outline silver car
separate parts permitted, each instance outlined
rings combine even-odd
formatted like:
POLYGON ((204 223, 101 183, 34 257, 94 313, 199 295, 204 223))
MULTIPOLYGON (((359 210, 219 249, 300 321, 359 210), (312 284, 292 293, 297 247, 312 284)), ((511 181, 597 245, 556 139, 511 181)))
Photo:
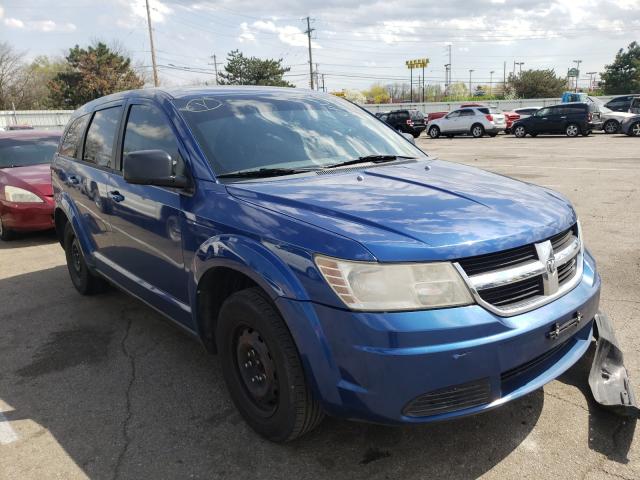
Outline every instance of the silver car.
POLYGON ((627 119, 634 116, 638 116, 632 113, 626 112, 622 112, 614 111, 604 106, 600 106, 599 109, 600 109, 602 124, 602 130, 607 134, 613 134, 619 132, 621 124, 627 119))

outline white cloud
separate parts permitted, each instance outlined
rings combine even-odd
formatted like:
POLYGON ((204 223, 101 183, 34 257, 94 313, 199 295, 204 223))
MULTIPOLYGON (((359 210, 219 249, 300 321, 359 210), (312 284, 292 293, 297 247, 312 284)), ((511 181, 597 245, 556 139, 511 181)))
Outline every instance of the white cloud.
MULTIPOLYGON (((132 28, 138 26, 141 19, 146 23, 147 17, 146 5, 145 0, 118 0, 118 3, 124 7, 125 14, 128 10, 128 15, 120 18, 116 21, 117 25, 124 28, 132 28)), ((158 0, 150 1, 150 15, 153 23, 165 23, 167 16, 174 11, 165 4, 158 0)))
POLYGON ((241 32, 238 38, 238 39, 241 43, 248 42, 255 42, 255 36, 250 30, 247 22, 244 22, 240 24, 241 32))
MULTIPOLYGON (((306 34, 298 27, 291 25, 286 25, 282 26, 278 25, 272 21, 256 20, 250 26, 247 22, 243 22, 240 26, 242 32, 238 38, 241 42, 246 41, 256 41, 256 32, 260 32, 272 35, 277 35, 277 38, 283 43, 292 46, 306 46, 308 42, 306 34)), ((320 48, 322 47, 312 40, 312 46, 315 48, 320 48)))
POLYGON ((72 23, 57 23, 51 20, 25 21, 15 18, 5 18, 3 22, 8 28, 22 29, 30 31, 48 32, 52 32, 56 31, 61 32, 70 32, 76 30, 76 26, 72 23))

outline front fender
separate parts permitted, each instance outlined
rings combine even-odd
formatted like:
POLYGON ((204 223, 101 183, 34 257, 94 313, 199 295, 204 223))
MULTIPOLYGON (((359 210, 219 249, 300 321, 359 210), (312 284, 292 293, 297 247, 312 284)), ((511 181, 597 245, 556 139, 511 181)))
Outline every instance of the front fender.
MULTIPOLYGON (((61 210, 66 217, 68 222, 70 222, 77 238, 78 238, 85 260, 90 267, 94 267, 95 263, 92 255, 96 247, 92 239, 91 235, 88 235, 81 221, 81 216, 74 202, 70 199, 68 194, 62 191, 55 194, 56 210, 61 210)), ((63 249, 64 247, 64 232, 60 232, 63 249)))

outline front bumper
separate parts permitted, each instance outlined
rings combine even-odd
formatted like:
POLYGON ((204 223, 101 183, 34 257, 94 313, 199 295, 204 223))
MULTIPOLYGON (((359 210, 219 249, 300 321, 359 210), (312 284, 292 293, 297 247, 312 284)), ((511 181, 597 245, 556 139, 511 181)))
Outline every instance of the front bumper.
MULTIPOLYGON (((593 320, 598 310, 600 285, 593 260, 587 253, 582 281, 571 291, 555 301, 530 312, 507 318, 497 316, 477 305, 455 308, 413 312, 375 313, 359 313, 306 302, 280 298, 277 302, 297 342, 306 369, 317 396, 329 414, 379 423, 420 423, 447 419, 476 413, 496 407, 539 388, 560 375, 581 358, 591 343, 593 320), (457 409, 431 410, 425 416, 406 409, 415 401, 426 394, 453 398, 470 385, 480 385, 484 396, 481 402, 470 403, 462 398, 457 409), (549 335, 554 326, 569 324, 579 311, 583 320, 577 326, 565 329, 555 338, 549 335)), ((470 389, 477 398, 478 390, 470 389)))
POLYGON ((16 231, 33 231, 46 230, 54 228, 54 222, 53 218, 54 208, 54 202, 52 197, 44 197, 44 203, 18 203, 8 202, 4 200, 0 201, 0 215, 5 228, 16 231))

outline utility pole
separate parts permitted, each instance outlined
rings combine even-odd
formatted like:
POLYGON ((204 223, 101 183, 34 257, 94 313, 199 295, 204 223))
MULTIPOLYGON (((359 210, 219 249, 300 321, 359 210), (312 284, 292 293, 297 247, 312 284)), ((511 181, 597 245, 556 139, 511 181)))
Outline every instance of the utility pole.
POLYGON ((306 33, 308 37, 308 52, 309 58, 310 80, 310 89, 312 90, 314 89, 313 68, 312 52, 311 39, 311 33, 315 30, 310 27, 310 22, 311 20, 309 16, 306 16, 307 30, 303 33, 306 33))
POLYGON ((471 96, 472 94, 472 74, 474 71, 475 70, 471 69, 469 71, 469 92, 471 96))
POLYGON ((524 65, 524 62, 516 62, 516 65, 520 66, 519 67, 519 75, 521 75, 522 69, 522 65, 524 65))
POLYGON ((325 85, 325 74, 323 74, 325 73, 321 74, 322 84, 322 91, 325 92, 326 92, 325 85))
POLYGON ((450 83, 450 69, 451 65, 449 64, 445 64, 445 95, 449 95, 448 94, 450 83))
POLYGON ((589 91, 592 91, 594 88, 594 81, 595 75, 599 72, 588 72, 586 73, 590 76, 589 85, 589 91))
POLYGON ((575 83, 575 91, 577 94, 578 90, 578 81, 580 73, 580 63, 582 63, 582 60, 572 60, 574 61, 572 62, 577 64, 577 73, 575 83))
POLYGON ((149 0, 145 0, 146 2, 146 9, 148 24, 148 28, 150 40, 150 44, 152 63, 153 74, 154 86, 158 88, 159 84, 158 73, 157 68, 153 35, 150 12, 149 0))
POLYGON ((493 73, 494 75, 495 71, 490 71, 490 75, 489 90, 489 94, 491 97, 492 93, 492 83, 493 73))
POLYGON ((210 58, 214 59, 213 60, 213 63, 209 63, 209 65, 213 65, 214 66, 215 76, 215 82, 216 86, 219 85, 218 81, 218 77, 217 58, 215 52, 210 58))
POLYGON ((316 90, 320 90, 319 71, 319 65, 317 62, 315 65, 315 80, 316 90))
POLYGON ((413 68, 410 68, 410 102, 413 103, 413 78, 412 71, 413 73, 413 68))
POLYGON ((506 89, 506 65, 507 65, 506 61, 504 61, 503 70, 503 99, 506 89))
POLYGON ((425 67, 423 64, 422 69, 422 84, 421 82, 422 90, 422 103, 426 102, 425 101, 425 67))

